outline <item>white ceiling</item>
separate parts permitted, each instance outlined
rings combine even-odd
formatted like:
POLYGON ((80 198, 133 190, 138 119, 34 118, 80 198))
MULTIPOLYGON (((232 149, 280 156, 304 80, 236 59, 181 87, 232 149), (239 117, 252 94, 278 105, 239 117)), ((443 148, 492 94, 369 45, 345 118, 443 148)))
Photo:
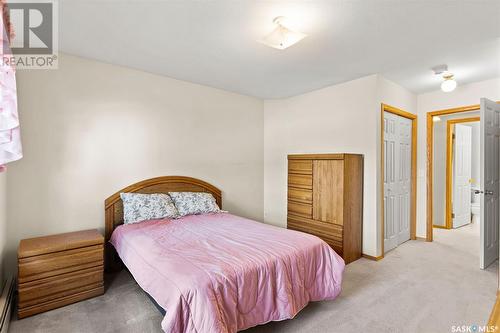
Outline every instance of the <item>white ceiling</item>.
POLYGON ((439 89, 440 80, 432 75, 431 67, 445 63, 456 76, 457 81, 462 84, 500 76, 500 0, 306 0, 284 1, 258 0, 100 0, 60 0, 60 51, 107 62, 262 98, 283 98, 368 75, 379 73, 416 93, 439 89), (255 42, 273 29, 272 18, 285 15, 296 29, 310 36, 283 52, 255 42))

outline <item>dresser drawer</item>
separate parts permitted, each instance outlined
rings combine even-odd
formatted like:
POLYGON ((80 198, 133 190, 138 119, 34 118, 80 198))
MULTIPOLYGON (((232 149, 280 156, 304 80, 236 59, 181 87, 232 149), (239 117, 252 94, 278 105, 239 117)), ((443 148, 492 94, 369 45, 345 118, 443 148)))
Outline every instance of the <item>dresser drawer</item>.
POLYGON ((312 175, 312 168, 313 170, 312 164, 312 160, 289 160, 288 163, 288 169, 289 173, 293 173, 302 174, 312 175))
POLYGON ((294 215, 310 218, 312 217, 312 206, 311 204, 307 204, 294 202, 289 201, 288 204, 288 213, 294 215))
POLYGON ((288 176, 288 185, 292 187, 306 189, 312 190, 312 176, 310 175, 290 174, 288 176))
POLYGON ((313 235, 321 239, 334 249, 338 254, 342 256, 343 250, 343 243, 342 239, 337 238, 320 230, 311 228, 302 224, 296 222, 296 219, 289 217, 288 222, 287 228, 293 230, 299 231, 313 235))
POLYGON ((321 238, 330 244, 335 244, 342 247, 343 241, 343 227, 329 223, 325 223, 320 221, 316 221, 309 218, 300 217, 300 216, 289 215, 287 223, 288 228, 312 234, 321 238))
POLYGON ((288 199, 290 200, 299 202, 304 203, 312 204, 312 190, 302 189, 295 188, 289 187, 288 192, 288 199))
POLYGON ((83 290, 95 288, 103 285, 103 265, 78 271, 24 283, 19 283, 19 293, 18 297, 19 301, 19 308, 23 308, 25 307, 43 303, 79 292, 83 290))
POLYGON ((46 278, 96 266, 103 264, 103 245, 95 245, 87 247, 52 253, 19 259, 18 276, 20 284, 34 280, 46 278))
POLYGON ((104 285, 100 285, 95 287, 86 287, 79 290, 62 297, 37 304, 30 306, 23 307, 18 309, 18 318, 20 319, 57 308, 77 302, 104 294, 104 285))

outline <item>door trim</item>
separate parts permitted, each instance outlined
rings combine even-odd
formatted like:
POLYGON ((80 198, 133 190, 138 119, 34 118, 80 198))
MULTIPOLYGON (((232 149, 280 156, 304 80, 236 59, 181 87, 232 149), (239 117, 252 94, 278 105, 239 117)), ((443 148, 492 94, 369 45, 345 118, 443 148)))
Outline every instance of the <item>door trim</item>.
POLYGON ((416 240, 416 227, 417 181, 417 115, 408 112, 383 103, 381 105, 381 163, 381 210, 381 255, 377 257, 383 258, 385 254, 384 247, 384 234, 385 230, 384 209, 384 204, 383 200, 384 196, 384 112, 390 113, 412 120, 412 141, 411 145, 412 149, 411 164, 411 196, 410 203, 411 201, 410 218, 410 240, 416 240))
POLYGON ((427 124, 426 128, 427 134, 427 195, 427 202, 426 237, 426 241, 431 242, 433 241, 433 145, 434 141, 433 134, 434 125, 433 120, 434 116, 446 115, 458 113, 476 111, 480 110, 480 104, 476 104, 472 105, 454 108, 439 110, 437 111, 427 112, 427 124))
MULTIPOLYGON (((447 146, 446 151, 446 197, 445 220, 445 229, 452 229, 452 203, 453 179, 452 181, 453 173, 453 141, 452 137, 453 131, 455 124, 471 122, 476 122, 480 121, 480 117, 479 116, 475 117, 470 117, 466 118, 454 119, 447 120, 447 133, 446 142, 447 146)), ((436 227, 434 224, 433 227, 436 227)), ((441 227, 443 226, 436 226, 441 227)))

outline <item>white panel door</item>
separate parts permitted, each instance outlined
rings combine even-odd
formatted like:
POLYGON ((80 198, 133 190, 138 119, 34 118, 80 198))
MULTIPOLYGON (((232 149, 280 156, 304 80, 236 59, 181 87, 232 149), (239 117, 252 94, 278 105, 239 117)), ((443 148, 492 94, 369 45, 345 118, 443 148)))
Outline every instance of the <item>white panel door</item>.
POLYGON ((396 213, 399 208, 397 204, 396 189, 396 156, 397 132, 396 128, 397 120, 394 115, 386 112, 384 112, 384 122, 383 127, 384 131, 383 135, 384 139, 384 251, 388 251, 398 246, 398 231, 396 227, 396 213))
POLYGON ((400 244, 410 239, 411 183, 411 162, 412 120, 386 112, 384 112, 384 192, 384 248, 385 252, 390 250, 396 247, 400 244))
POLYGON ((483 269, 487 267, 498 258, 499 252, 499 217, 500 213, 499 208, 500 175, 499 160, 500 156, 499 152, 500 146, 500 105, 492 101, 482 98, 481 101, 480 120, 480 127, 481 139, 480 143, 481 175, 481 187, 482 191, 480 206, 481 213, 480 222, 480 267, 483 269))
POLYGON ((454 216, 453 221, 453 229, 467 224, 471 222, 471 187, 470 180, 472 176, 472 157, 471 153, 472 147, 472 127, 456 123, 455 130, 453 170, 453 190, 452 203, 454 216))
POLYGON ((398 148, 399 152, 398 175, 399 202, 400 208, 399 215, 398 244, 408 241, 410 237, 411 198, 411 159, 412 153, 411 149, 412 135, 412 120, 398 116, 399 137, 398 148))

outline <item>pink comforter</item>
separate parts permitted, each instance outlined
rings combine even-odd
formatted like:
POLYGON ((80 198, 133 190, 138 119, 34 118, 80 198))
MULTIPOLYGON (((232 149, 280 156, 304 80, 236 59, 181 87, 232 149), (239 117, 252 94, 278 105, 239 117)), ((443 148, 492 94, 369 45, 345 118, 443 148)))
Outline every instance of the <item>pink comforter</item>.
POLYGON ((292 318, 311 301, 332 300, 340 293, 344 262, 327 244, 315 236, 271 226, 225 213, 189 216, 175 220, 158 220, 120 226, 112 234, 111 242, 139 285, 167 311, 162 323, 163 330, 170 333, 183 332, 214 333, 221 332, 234 332, 267 322, 292 318))

